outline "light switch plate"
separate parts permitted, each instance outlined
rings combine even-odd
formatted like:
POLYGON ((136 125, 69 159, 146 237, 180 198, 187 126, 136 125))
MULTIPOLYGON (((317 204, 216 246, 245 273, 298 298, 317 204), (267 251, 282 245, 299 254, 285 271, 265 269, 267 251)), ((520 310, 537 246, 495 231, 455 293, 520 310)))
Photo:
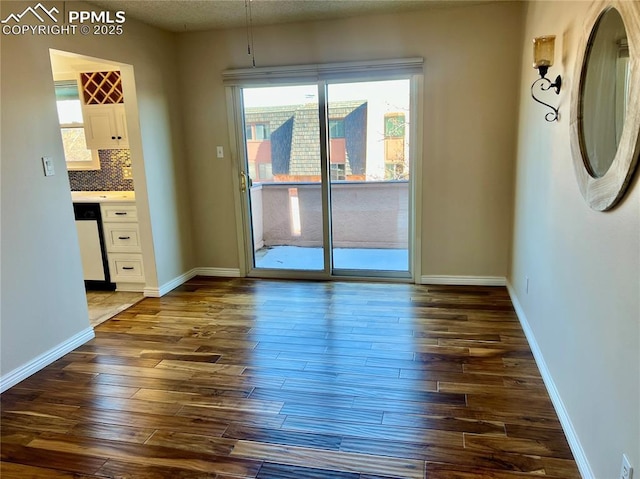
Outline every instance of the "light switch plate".
POLYGON ((42 157, 42 162, 45 176, 54 176, 55 174, 55 170, 53 160, 51 157, 42 157))
POLYGON ((633 479, 633 467, 632 467, 628 458, 625 453, 624 455, 623 453, 622 460, 622 464, 620 474, 620 479, 633 479))
POLYGON ((216 155, 218 159, 223 159, 224 157, 224 153, 223 146, 217 146, 216 149, 216 155))

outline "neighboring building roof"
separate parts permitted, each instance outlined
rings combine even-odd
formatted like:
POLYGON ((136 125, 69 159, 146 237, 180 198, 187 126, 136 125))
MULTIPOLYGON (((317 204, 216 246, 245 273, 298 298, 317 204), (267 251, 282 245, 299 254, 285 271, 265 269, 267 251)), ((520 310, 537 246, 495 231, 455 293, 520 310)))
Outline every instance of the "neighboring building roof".
MULTIPOLYGON (((319 154, 320 150, 318 107, 316 103, 280 107, 258 107, 245 109, 245 120, 246 124, 257 123, 268 123, 271 136, 273 173, 300 176, 314 176, 320 174, 319 154)), ((366 100, 335 102, 329 104, 329 119, 345 119, 345 138, 347 145, 346 174, 363 174, 365 163, 366 123, 366 100), (347 117, 355 113, 354 120, 347 125, 347 117)))

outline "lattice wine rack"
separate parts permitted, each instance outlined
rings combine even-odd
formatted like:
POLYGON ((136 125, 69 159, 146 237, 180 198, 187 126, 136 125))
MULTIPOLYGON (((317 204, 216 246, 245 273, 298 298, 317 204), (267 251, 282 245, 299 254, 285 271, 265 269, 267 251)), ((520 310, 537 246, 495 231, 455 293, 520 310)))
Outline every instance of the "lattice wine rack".
POLYGON ((123 93, 120 72, 116 71, 98 72, 81 73, 81 79, 84 95, 85 104, 89 105, 110 104, 123 103, 123 93))

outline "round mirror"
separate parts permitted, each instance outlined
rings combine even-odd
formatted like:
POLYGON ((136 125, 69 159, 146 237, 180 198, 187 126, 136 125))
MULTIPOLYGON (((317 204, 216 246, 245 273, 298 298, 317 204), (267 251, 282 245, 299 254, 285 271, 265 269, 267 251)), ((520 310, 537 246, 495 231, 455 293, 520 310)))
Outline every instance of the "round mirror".
POLYGON ((587 168, 592 176, 599 178, 606 174, 614 160, 621 137, 628 100, 629 84, 629 52, 625 27, 620 14, 614 7, 604 12, 595 25, 587 49, 581 85, 581 100, 580 125, 587 168))
POLYGON ((637 50, 640 40, 638 32, 625 28, 625 25, 634 25, 640 18, 640 8, 632 2, 616 1, 600 1, 594 6, 582 39, 576 66, 577 70, 575 77, 579 82, 572 95, 571 118, 571 142, 575 169, 581 192, 592 208, 602 211, 612 208, 623 196, 637 163, 640 149, 640 106, 639 95, 640 73, 637 50))

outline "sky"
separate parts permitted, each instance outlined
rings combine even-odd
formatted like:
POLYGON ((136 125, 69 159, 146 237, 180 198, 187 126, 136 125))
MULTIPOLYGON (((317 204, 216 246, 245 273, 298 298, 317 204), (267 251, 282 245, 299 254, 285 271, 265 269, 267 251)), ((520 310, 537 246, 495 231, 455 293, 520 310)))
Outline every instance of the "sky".
MULTIPOLYGON (((343 101, 362 100, 366 101, 381 100, 390 104, 395 110, 409 110, 409 90, 410 84, 409 80, 390 80, 385 81, 346 83, 329 83, 329 102, 336 101, 343 101)), ((247 88, 243 89, 245 107, 260 107, 298 105, 317 102, 317 94, 318 88, 316 84, 309 85, 283 86, 257 88, 247 88)))

